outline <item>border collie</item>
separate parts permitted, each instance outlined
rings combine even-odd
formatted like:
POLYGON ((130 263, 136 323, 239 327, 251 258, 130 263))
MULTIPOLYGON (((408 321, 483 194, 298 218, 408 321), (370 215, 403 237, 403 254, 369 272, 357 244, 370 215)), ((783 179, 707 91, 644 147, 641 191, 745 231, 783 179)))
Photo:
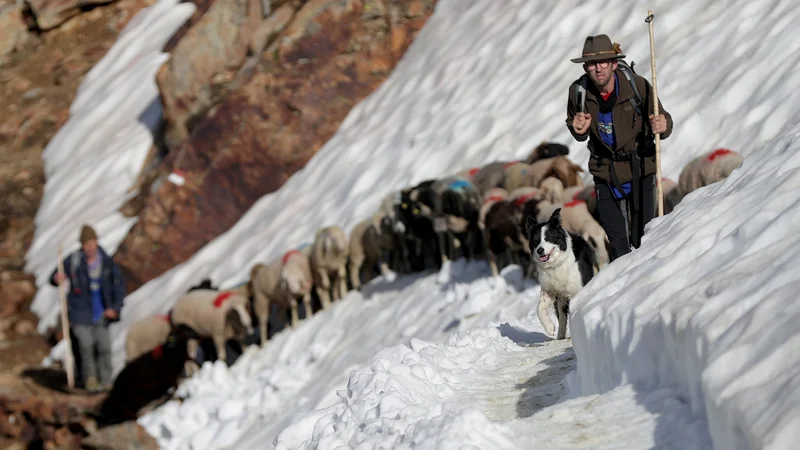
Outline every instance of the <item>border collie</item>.
POLYGON ((556 335, 554 325, 548 314, 549 308, 554 305, 558 322, 558 333, 555 339, 564 339, 566 335, 567 319, 569 312, 569 302, 594 276, 595 251, 585 239, 580 236, 567 231, 562 225, 561 216, 561 208, 557 208, 547 222, 537 223, 533 216, 527 216, 525 227, 529 242, 529 247, 541 288, 538 310, 538 317, 548 335, 556 335))

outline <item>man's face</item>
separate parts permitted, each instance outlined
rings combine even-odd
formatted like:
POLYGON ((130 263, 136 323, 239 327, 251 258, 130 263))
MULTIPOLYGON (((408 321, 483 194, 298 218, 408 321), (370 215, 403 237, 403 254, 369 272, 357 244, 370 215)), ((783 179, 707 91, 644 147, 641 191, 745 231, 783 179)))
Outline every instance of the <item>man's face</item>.
POLYGON ((584 64, 584 69, 591 79, 599 89, 605 88, 613 77, 613 71, 618 67, 618 63, 615 59, 611 60, 591 61, 584 64))
POLYGON ((98 245, 96 240, 90 240, 83 243, 82 246, 84 253, 88 258, 92 258, 97 255, 97 251, 98 245))

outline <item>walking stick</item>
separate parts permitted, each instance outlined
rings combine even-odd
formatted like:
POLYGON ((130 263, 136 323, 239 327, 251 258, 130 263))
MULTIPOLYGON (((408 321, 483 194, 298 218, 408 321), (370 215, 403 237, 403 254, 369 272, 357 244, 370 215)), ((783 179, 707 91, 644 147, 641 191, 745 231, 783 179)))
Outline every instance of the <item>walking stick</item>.
MULTIPOLYGON (((69 330, 69 321, 68 317, 66 295, 64 281, 58 285, 60 301, 62 332, 66 347, 64 355, 64 364, 67 377, 68 387, 70 391, 74 389, 74 368, 71 341, 69 330)), ((65 275, 62 255, 63 251, 63 244, 60 244, 58 252, 58 273, 65 275)))
MULTIPOLYGON (((648 15, 645 20, 649 25, 652 82, 652 86, 654 115, 659 116, 659 105, 657 91, 654 34, 653 24, 652 21, 654 17, 652 10, 648 10, 648 15)), ((660 151, 660 133, 655 133, 656 163, 656 177, 657 199, 657 216, 663 216, 664 209, 661 172, 660 151)))

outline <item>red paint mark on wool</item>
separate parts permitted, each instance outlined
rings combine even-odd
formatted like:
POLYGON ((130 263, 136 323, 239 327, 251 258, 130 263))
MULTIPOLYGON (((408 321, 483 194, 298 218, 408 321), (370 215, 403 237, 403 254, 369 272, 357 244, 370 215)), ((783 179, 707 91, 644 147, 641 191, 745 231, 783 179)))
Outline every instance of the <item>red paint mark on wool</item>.
POLYGON ((168 315, 158 315, 157 317, 162 320, 166 322, 170 322, 170 316, 168 315))
POLYGON ((216 308, 220 308, 224 303, 226 301, 232 296, 235 295, 231 292, 223 292, 216 297, 212 305, 216 308))
POLYGON ((504 164, 503 167, 506 168, 510 167, 519 163, 521 161, 512 161, 504 164))
POLYGON ((295 249, 295 250, 288 251, 288 252, 284 254, 281 260, 281 263, 285 265, 292 254, 297 253, 301 253, 300 251, 295 249))
POLYGON ((526 195, 521 195, 514 200, 515 204, 515 205, 520 206, 524 205, 526 202, 536 197, 536 195, 534 194, 524 194, 526 195))
POLYGON ((491 202, 495 202, 504 201, 505 199, 504 197, 498 196, 491 196, 484 199, 483 204, 485 204, 491 202))
POLYGON ((469 176, 473 176, 481 169, 476 167, 474 168, 470 168, 468 172, 469 176))
POLYGON ((722 148, 718 149, 717 149, 705 158, 709 161, 713 161, 719 157, 732 153, 732 151, 727 149, 722 148))

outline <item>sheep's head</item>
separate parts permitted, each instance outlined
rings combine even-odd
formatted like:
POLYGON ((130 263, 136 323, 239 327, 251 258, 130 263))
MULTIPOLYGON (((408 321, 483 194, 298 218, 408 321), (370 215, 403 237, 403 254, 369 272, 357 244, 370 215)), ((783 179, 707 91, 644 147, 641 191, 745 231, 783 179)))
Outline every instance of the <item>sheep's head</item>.
POLYGON ((564 187, 560 179, 553 177, 548 177, 541 181, 540 186, 541 198, 554 203, 560 202, 564 194, 564 187))
POLYGON ((281 287, 292 294, 296 296, 304 295, 310 292, 311 284, 304 274, 298 270, 294 270, 294 267, 289 266, 284 268, 281 274, 281 287))
POLYGON ((250 316, 246 310, 244 304, 236 304, 227 311, 225 321, 227 335, 233 337, 242 339, 253 332, 252 321, 250 316))

